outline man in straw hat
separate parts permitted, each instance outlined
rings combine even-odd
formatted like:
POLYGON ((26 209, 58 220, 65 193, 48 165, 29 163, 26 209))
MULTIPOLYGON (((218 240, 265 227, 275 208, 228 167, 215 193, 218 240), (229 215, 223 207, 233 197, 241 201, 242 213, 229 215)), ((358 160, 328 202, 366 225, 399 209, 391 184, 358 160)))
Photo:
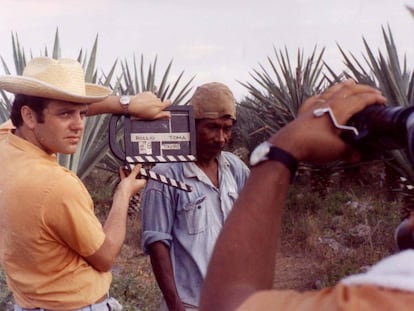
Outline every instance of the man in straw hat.
POLYGON ((159 183, 148 181, 142 198, 143 218, 143 233, 142 242, 144 251, 150 255, 154 273, 164 297, 160 310, 197 310, 201 288, 211 253, 220 230, 249 173, 247 166, 236 156, 223 150, 230 139, 232 128, 236 120, 235 98, 229 88, 221 83, 214 82, 202 85, 197 88, 191 100, 196 121, 197 162, 191 163, 158 164, 154 169, 159 173, 182 181, 192 186, 193 192, 185 192, 166 187, 159 183))
POLYGON ((317 291, 272 290, 277 248, 283 211, 291 180, 299 161, 321 163, 337 160, 358 160, 359 153, 340 138, 341 131, 335 126, 328 114, 319 115, 317 110, 330 108, 338 124, 345 125, 350 117, 369 105, 384 103, 386 99, 379 91, 371 87, 348 80, 330 87, 322 94, 308 98, 302 105, 297 118, 257 147, 251 154, 250 162, 252 166, 249 178, 224 226, 213 253, 203 288, 200 309, 204 311, 218 310, 223 311, 279 310, 288 311, 352 311, 361 310, 384 311, 393 310, 406 311, 413 310, 414 300, 414 250, 405 250, 384 259, 373 266, 365 273, 348 277, 340 281, 336 286, 317 291))
POLYGON ((15 310, 109 310, 116 300, 107 298, 112 276, 110 270, 121 248, 125 237, 127 213, 130 198, 145 185, 145 180, 136 178, 139 171, 139 165, 127 176, 120 170, 121 180, 114 194, 112 207, 103 227, 94 214, 93 202, 85 187, 75 174, 57 164, 56 153, 74 154, 82 136, 86 116, 101 113, 123 113, 127 108, 129 113, 148 119, 170 116, 167 111, 163 111, 170 103, 162 102, 151 93, 144 93, 134 96, 122 106, 118 96, 109 96, 111 90, 98 85, 85 83, 83 70, 79 62, 69 59, 54 60, 45 56, 30 60, 21 76, 0 76, 0 89, 16 94, 11 111, 11 122, 7 122, 0 127, 0 262, 7 276, 7 282, 15 298, 15 310))

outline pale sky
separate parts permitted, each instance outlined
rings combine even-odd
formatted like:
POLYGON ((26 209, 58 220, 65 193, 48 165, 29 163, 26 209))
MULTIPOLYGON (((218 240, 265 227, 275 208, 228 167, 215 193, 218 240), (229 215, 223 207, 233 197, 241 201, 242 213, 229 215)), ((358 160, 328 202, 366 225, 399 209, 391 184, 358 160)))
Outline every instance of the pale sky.
POLYGON ((315 47, 326 48, 324 60, 334 68, 342 68, 342 58, 337 47, 337 42, 344 50, 353 52, 362 62, 363 47, 362 36, 367 40, 371 48, 384 50, 381 27, 390 26, 399 51, 408 56, 408 65, 414 64, 414 20, 405 5, 414 7, 414 0, 297 0, 281 1, 259 0, 254 1, 218 0, 203 1, 189 0, 47 0, 0 0, 0 53, 11 67, 12 62, 11 33, 16 32, 27 53, 31 50, 36 57, 46 46, 51 50, 56 28, 59 28, 63 56, 75 58, 81 48, 90 52, 95 36, 99 35, 98 56, 98 66, 107 71, 116 58, 131 60, 134 54, 139 58, 143 53, 146 63, 152 62, 157 54, 160 77, 169 62, 173 59, 172 76, 184 71, 186 80, 195 75, 194 86, 207 82, 218 81, 227 84, 239 100, 248 93, 237 81, 252 82, 250 74, 262 64, 269 69, 267 57, 275 61, 274 50, 288 49, 292 60, 296 60, 297 49, 303 49, 305 56, 309 56, 315 47))

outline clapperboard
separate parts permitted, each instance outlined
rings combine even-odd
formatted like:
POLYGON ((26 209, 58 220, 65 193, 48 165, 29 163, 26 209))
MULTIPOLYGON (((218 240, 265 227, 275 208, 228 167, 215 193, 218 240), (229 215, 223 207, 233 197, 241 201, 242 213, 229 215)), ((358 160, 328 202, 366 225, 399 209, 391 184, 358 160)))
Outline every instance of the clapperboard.
MULTIPOLYGON (((175 162, 188 162, 196 160, 195 129, 195 123, 193 113, 192 106, 172 106, 168 109, 171 113, 171 119, 146 120, 138 119, 128 115, 112 115, 109 126, 109 143, 112 153, 129 167, 136 164, 149 164, 175 162)), ((192 187, 182 182, 156 173, 146 168, 141 168, 140 175, 160 182, 179 189, 190 192, 192 187)))

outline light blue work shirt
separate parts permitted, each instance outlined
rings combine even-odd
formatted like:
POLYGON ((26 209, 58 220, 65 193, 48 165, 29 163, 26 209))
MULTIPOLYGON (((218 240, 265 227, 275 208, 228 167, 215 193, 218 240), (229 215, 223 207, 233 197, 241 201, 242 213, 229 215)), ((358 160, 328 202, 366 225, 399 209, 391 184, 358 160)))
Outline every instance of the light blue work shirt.
POLYGON ((158 164, 152 169, 158 173, 185 183, 192 187, 192 192, 186 192, 148 179, 141 202, 142 210, 142 223, 143 227, 142 244, 144 252, 148 253, 148 245, 161 240, 169 247, 177 290, 182 301, 191 305, 198 306, 199 302, 201 287, 206 274, 207 267, 217 238, 230 211, 249 174, 249 169, 239 158, 231 153, 223 151, 217 158, 219 166, 219 188, 215 187, 202 170, 195 163, 158 164))

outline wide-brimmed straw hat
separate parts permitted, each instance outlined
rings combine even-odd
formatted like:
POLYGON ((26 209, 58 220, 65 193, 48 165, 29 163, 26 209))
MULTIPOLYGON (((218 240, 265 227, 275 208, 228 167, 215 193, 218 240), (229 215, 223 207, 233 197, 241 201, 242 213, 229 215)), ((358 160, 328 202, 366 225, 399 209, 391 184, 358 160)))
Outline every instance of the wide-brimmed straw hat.
POLYGON ((190 103, 193 107, 195 119, 212 118, 220 118, 226 116, 230 117, 231 119, 236 120, 236 112, 235 99, 230 89, 225 85, 221 83, 217 82, 210 82, 202 85, 198 87, 191 98, 190 103))
POLYGON ((107 97, 112 91, 108 88, 95 84, 85 82, 84 72, 80 63, 75 60, 69 59, 61 59, 57 60, 47 57, 38 57, 32 59, 25 68, 22 75, 13 76, 13 75, 0 76, 0 88, 6 91, 16 94, 20 94, 84 104, 96 102, 100 101, 107 97))

